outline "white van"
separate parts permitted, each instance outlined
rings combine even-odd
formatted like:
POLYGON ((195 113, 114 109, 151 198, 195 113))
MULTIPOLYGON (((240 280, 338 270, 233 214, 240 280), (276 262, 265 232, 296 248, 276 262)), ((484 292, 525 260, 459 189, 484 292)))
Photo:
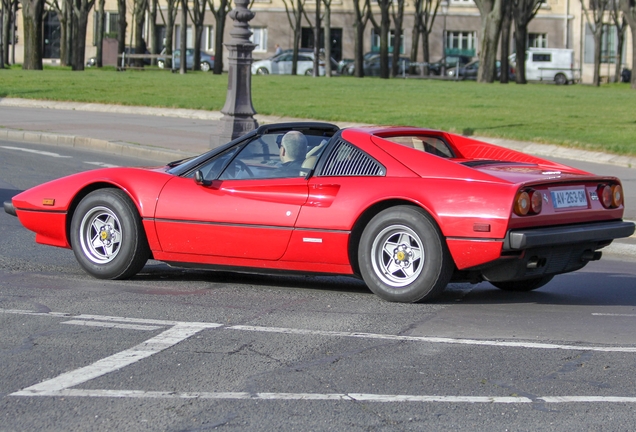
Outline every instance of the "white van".
MULTIPOLYGON (((530 48, 526 52, 526 61, 525 65, 526 79, 529 81, 553 81, 555 84, 562 85, 574 82, 575 78, 574 73, 574 51, 571 49, 530 48)), ((510 56, 511 65, 515 63, 516 54, 510 56)))

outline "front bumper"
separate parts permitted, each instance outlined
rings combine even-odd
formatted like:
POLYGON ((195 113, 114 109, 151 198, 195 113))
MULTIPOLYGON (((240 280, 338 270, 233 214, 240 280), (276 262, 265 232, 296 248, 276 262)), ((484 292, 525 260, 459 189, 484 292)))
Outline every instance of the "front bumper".
POLYGON ((4 211, 9 214, 17 217, 17 213, 16 210, 11 201, 6 201, 3 203, 4 207, 4 211))
POLYGON ((510 230, 505 237, 503 251, 516 251, 540 247, 547 247, 558 246, 581 243, 598 242, 606 242, 619 238, 630 237, 635 232, 635 226, 634 222, 618 221, 605 222, 591 223, 568 226, 514 230, 510 230))

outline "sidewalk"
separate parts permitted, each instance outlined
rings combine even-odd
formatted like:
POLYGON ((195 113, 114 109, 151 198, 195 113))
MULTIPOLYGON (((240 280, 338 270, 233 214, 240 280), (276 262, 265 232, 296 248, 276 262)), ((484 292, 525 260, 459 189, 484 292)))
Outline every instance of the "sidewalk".
MULTIPOLYGON (((6 98, 0 100, 0 139, 84 148, 141 158, 163 163, 202 153, 210 149, 210 139, 219 124, 222 113, 198 110, 136 107, 82 103, 56 102, 6 98)), ((636 167, 636 158, 612 155, 557 146, 490 138, 476 138, 527 153, 548 157, 572 159, 582 161, 610 164, 626 167, 636 167)), ((636 258, 636 237, 616 241, 607 249, 607 253, 636 258)), ((258 124, 308 120, 302 119, 257 115, 258 124)), ((339 127, 352 127, 360 124, 337 122, 339 127)))

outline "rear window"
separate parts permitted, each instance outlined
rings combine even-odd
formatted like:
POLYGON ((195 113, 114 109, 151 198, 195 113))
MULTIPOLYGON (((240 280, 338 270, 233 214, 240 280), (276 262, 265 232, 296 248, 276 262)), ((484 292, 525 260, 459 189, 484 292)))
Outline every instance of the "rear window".
POLYGON ((412 148, 444 158, 453 158, 454 154, 452 150, 444 140, 438 137, 420 136, 395 136, 393 137, 384 137, 386 140, 412 148))

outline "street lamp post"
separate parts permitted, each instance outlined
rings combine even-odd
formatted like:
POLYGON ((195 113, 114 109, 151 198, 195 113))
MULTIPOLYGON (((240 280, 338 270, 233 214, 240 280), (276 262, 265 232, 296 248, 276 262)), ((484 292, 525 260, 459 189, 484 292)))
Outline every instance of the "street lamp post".
POLYGON ((442 59, 441 76, 446 77, 446 47, 447 43, 446 26, 446 22, 448 10, 448 0, 446 0, 441 4, 443 19, 443 38, 442 42, 443 54, 442 59))
POLYGON ((216 133, 212 135, 210 145, 214 148, 233 140, 257 128, 258 124, 254 117, 255 111, 253 107, 251 96, 251 74, 252 52, 256 46, 249 39, 252 34, 247 23, 256 15, 247 8, 250 0, 235 0, 235 8, 228 14, 234 22, 234 26, 230 33, 231 38, 229 42, 224 44, 228 50, 228 87, 225 105, 221 111, 224 115, 220 120, 220 124, 216 133))

